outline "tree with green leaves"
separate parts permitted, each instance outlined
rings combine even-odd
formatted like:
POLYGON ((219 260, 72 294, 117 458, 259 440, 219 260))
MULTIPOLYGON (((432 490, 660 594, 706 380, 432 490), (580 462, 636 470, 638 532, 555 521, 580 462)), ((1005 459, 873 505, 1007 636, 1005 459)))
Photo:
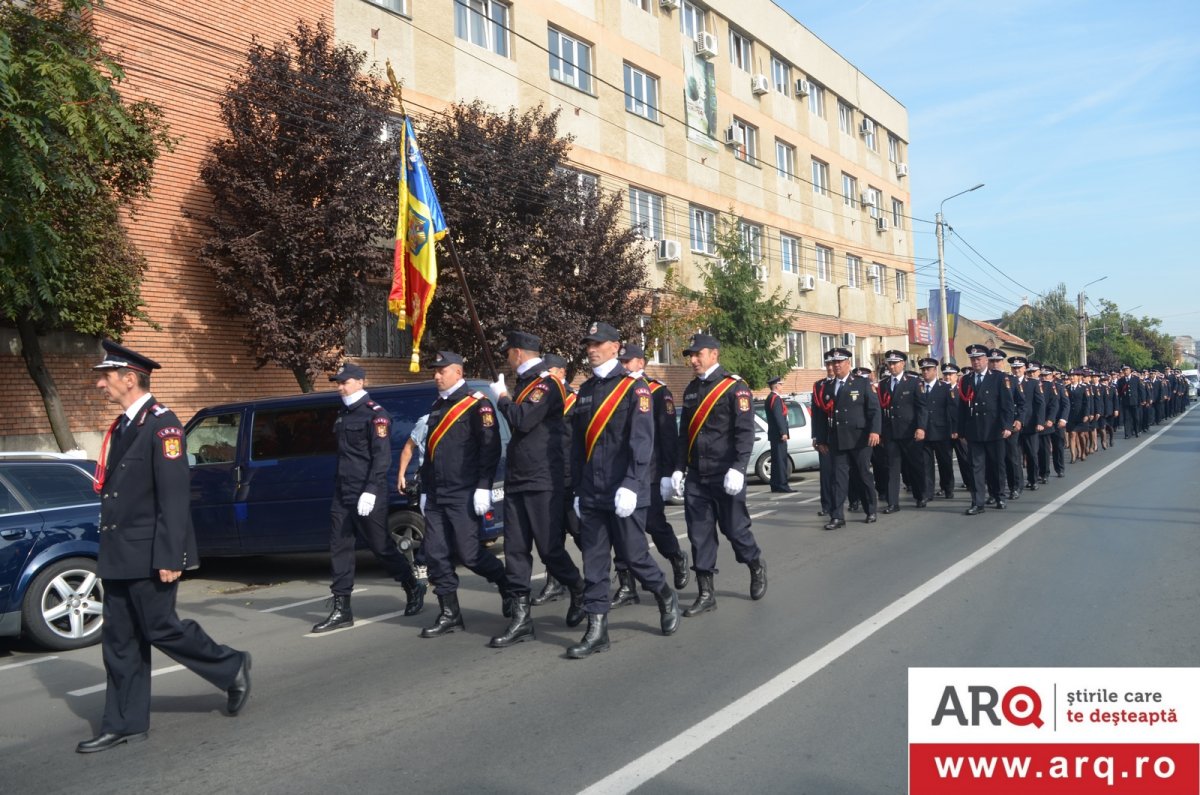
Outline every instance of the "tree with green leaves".
POLYGON ((1157 330, 1160 320, 1148 317, 1136 318, 1120 310, 1116 303, 1101 298, 1099 312, 1088 317, 1088 366, 1107 371, 1115 370, 1126 364, 1138 370, 1159 366, 1170 366, 1174 360, 1173 338, 1157 330))
POLYGON ((315 27, 300 22, 288 41, 270 47, 255 42, 248 52, 246 66, 221 101, 221 116, 230 136, 214 143, 200 175, 213 197, 213 212, 204 218, 211 231, 200 249, 200 258, 216 276, 216 287, 230 311, 245 321, 245 341, 260 368, 272 363, 290 370, 304 392, 313 390, 312 374, 334 368, 341 359, 349 327, 374 294, 370 282, 390 275, 391 253, 378 243, 395 224, 398 155, 395 142, 382 134, 389 119, 390 90, 377 75, 362 72, 366 53, 339 43, 327 23, 321 20, 315 27))
POLYGON ((1034 356, 1043 362, 1066 368, 1076 367, 1079 362, 1079 346, 1077 310, 1074 301, 1068 298, 1065 284, 1060 284, 1040 297, 1031 305, 1025 305, 1001 317, 998 326, 1022 338, 1034 346, 1034 356))
POLYGON ((17 326, 25 364, 42 397, 58 445, 63 451, 77 447, 53 378, 44 362, 38 335, 53 331, 72 331, 90 335, 120 337, 135 318, 147 321, 140 289, 146 263, 128 239, 121 217, 133 211, 135 201, 149 194, 155 160, 172 145, 159 108, 146 100, 126 104, 116 87, 125 76, 117 57, 106 52, 91 23, 92 0, 0 0, 0 197, 0 318, 17 326))

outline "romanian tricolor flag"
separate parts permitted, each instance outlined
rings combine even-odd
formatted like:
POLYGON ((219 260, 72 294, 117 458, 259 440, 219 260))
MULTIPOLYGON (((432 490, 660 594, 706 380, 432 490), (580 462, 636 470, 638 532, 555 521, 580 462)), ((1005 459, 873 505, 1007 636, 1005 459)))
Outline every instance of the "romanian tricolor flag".
POLYGON ((398 316, 398 329, 411 328, 413 341, 410 372, 420 372, 419 351, 428 308, 433 298, 438 276, 435 242, 447 233, 447 227, 424 160, 419 150, 410 119, 405 116, 400 142, 402 164, 399 175, 398 215, 393 280, 388 302, 389 310, 398 316))

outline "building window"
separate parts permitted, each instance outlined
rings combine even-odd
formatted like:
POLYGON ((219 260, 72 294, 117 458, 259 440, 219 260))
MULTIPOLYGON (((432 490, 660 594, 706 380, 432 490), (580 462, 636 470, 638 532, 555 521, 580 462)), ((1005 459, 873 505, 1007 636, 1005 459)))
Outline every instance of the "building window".
POLYGON ((821 334, 820 339, 821 351, 822 355, 837 346, 837 338, 833 335, 821 334))
POLYGON ((867 146, 873 151, 878 151, 876 132, 876 125, 874 121, 864 117, 862 125, 862 133, 867 146))
POLYGON ((390 291, 390 284, 370 288, 377 293, 376 299, 363 303, 364 311, 352 325, 348 333, 345 344, 347 356, 359 358, 384 358, 407 359, 411 356, 411 330, 402 331, 397 328, 396 319, 387 309, 387 296, 390 291))
POLYGON ((842 133, 853 135, 854 131, 854 112, 853 108, 842 100, 838 99, 838 110, 839 128, 842 133))
POLYGON ((786 345, 786 351, 788 359, 790 360, 792 369, 803 369, 805 365, 804 349, 805 335, 803 331, 791 330, 787 332, 786 345))
POLYGON ((599 185, 599 181, 597 175, 564 166, 556 166, 556 173, 573 179, 577 190, 580 194, 594 198, 598 197, 599 185))
POLYGON ((649 12, 650 10, 650 4, 651 0, 628 0, 629 3, 641 9, 641 10, 649 12))
POLYGON ((808 102, 810 113, 819 118, 825 118, 825 91, 823 87, 815 83, 810 80, 810 91, 808 97, 808 102))
POLYGON ((879 295, 886 295, 886 267, 879 263, 874 263, 873 266, 877 278, 873 279, 874 285, 874 292, 879 295))
POLYGON ((591 93, 591 46, 583 43, 551 27, 548 31, 548 43, 550 75, 552 79, 565 83, 585 92, 591 93))
POLYGON ((652 323, 652 317, 648 315, 643 315, 638 318, 642 348, 647 352, 647 362, 651 364, 669 364, 671 360, 671 346, 669 340, 649 337, 647 331, 652 323))
POLYGON ((795 155, 796 151, 794 147, 776 138, 776 149, 777 171, 779 177, 793 182, 795 178, 795 155))
POLYGON ((894 228, 899 229, 903 229, 904 211, 904 204, 900 199, 892 198, 892 223, 894 228))
POLYGON ((626 63, 624 69, 625 106, 627 111, 654 121, 658 120, 657 98, 658 92, 658 79, 626 63))
POLYGON ((858 206, 857 185, 857 179, 851 175, 842 172, 842 191, 844 203, 847 207, 855 208, 858 206))
POLYGON ((370 3, 399 14, 408 15, 407 6, 407 0, 366 0, 370 3))
POLYGON ((900 140, 894 135, 890 133, 888 135, 888 149, 889 161, 892 163, 897 163, 901 162, 900 153, 900 140))
POLYGON ((757 140, 758 132, 757 128, 739 119, 734 117, 731 124, 734 142, 733 144, 735 157, 739 159, 753 164, 757 162, 757 140))
POLYGON ((814 193, 828 196, 829 192, 829 171, 828 164, 813 157, 812 162, 812 181, 814 193))
POLYGON ((848 286, 852 288, 861 288, 862 284, 862 261, 860 257, 848 254, 846 259, 848 286))
POLYGON ((699 32, 706 31, 705 20, 705 13, 703 9, 685 0, 682 4, 680 15, 681 30, 685 35, 694 40, 698 38, 699 32))
POLYGON ((503 57, 509 56, 508 36, 508 6, 495 0, 457 0, 455 6, 455 27, 456 37, 490 50, 503 57))
POLYGON ((763 248, 762 243, 763 227, 759 225, 741 221, 739 225, 739 229, 741 236, 741 241, 750 263, 754 266, 756 277, 761 281, 767 279, 767 268, 763 266, 763 248))
POLYGON ((897 270, 895 274, 895 283, 896 297, 897 301, 907 301, 907 274, 901 271, 897 270))
POLYGON ((715 255, 716 251, 715 214, 710 211, 693 206, 690 211, 690 226, 691 248, 693 252, 715 255))
POLYGON ((882 196, 879 190, 873 187, 868 186, 865 192, 865 201, 869 215, 873 218, 877 218, 884 214, 881 206, 882 196))
POLYGON ((736 67, 749 73, 752 69, 752 48, 750 39, 730 28, 730 53, 731 63, 736 67))
POLYGON ((783 273, 799 274, 801 262, 800 258, 801 252, 800 240, 794 237, 781 234, 780 238, 782 269, 783 273))
POLYGON ((833 251, 831 248, 820 245, 815 246, 815 252, 817 279, 828 282, 832 282, 832 273, 833 251))
POLYGON ((640 233, 643 238, 652 240, 663 239, 665 235, 664 216, 664 200, 662 196, 631 187, 629 191, 631 226, 640 233))
POLYGON ((791 68, 787 63, 781 60, 776 56, 772 54, 771 61, 771 71, 774 90, 786 96, 790 96, 791 90, 791 68))

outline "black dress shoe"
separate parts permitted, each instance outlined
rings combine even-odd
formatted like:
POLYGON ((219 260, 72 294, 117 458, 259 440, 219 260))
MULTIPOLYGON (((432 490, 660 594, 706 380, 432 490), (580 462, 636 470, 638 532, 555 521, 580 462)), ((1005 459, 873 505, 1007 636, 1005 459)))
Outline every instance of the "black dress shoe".
POLYGON ((985 502, 985 506, 995 506, 997 502, 997 499, 993 497, 989 497, 985 502))
POLYGON ((826 516, 827 514, 828 513, 824 510, 819 510, 817 514, 819 516, 826 516))
POLYGON ((996 509, 1004 509, 1007 507, 1006 503, 1002 500, 998 500, 995 506, 996 509))
POLYGON ((1064 473, 1062 472, 1057 472, 1055 476, 1058 478, 1062 478, 1064 477, 1064 473))
POLYGON ((1021 490, 1013 490, 1009 492, 1008 496, 1010 500, 1018 500, 1022 494, 1021 490))
POLYGON ((859 512, 861 509, 861 502, 850 502, 848 506, 849 511, 854 512, 859 512))
POLYGON ((823 529, 829 531, 835 530, 844 527, 846 523, 844 519, 831 519, 831 521, 825 524, 823 529))
POLYGON ((242 663, 233 683, 227 690, 227 711, 230 716, 236 716, 244 706, 248 698, 251 687, 250 672, 252 659, 249 652, 242 652, 242 663))
POLYGON ((873 513, 871 514, 867 514, 863 522, 868 524, 877 522, 877 515, 873 513))
POLYGON ((927 500, 922 499, 916 502, 916 507, 920 509, 921 508, 925 508, 928 504, 927 500))
POLYGON ((889 505, 883 509, 882 513, 886 514, 884 515, 895 513, 900 511, 900 506, 896 505, 889 505))
POLYGON ((1047 482, 1047 478, 1043 476, 1039 476, 1037 480, 1038 485, 1039 484, 1046 484, 1047 482))
POLYGON ((1030 491, 1036 491, 1038 488, 1037 483, 1031 482, 1026 484, 1024 488, 1030 491))
POLYGON ((147 739, 148 732, 144 732, 129 734, 121 734, 110 732, 104 732, 94 738, 78 743, 76 749, 76 753, 93 753, 107 750, 120 744, 141 742, 147 739))
POLYGON ((972 516, 979 514, 984 512, 984 507, 980 506, 972 505, 965 511, 965 515, 972 516))

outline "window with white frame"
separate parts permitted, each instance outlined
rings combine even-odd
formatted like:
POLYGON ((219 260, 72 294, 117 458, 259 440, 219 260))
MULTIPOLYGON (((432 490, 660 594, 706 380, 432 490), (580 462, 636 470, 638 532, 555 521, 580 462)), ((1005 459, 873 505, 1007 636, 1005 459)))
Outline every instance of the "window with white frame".
POLYGON ((847 283, 850 288, 861 288, 862 284, 862 259, 856 255, 848 254, 846 258, 847 276, 847 283))
POLYGON ((873 218, 877 218, 883 215, 882 202, 882 195, 879 190, 869 185, 865 192, 865 201, 869 215, 873 218))
POLYGON ((699 32, 706 31, 704 9, 690 2, 684 0, 680 12, 680 20, 681 30, 685 35, 694 40, 698 38, 699 32))
POLYGON ((903 221, 905 217, 904 210, 904 204, 900 199, 893 198, 891 203, 892 205, 892 224, 895 229, 903 229, 903 221))
POLYGON ((627 63, 624 67, 625 106, 627 111, 654 121, 658 120, 657 98, 658 94, 658 79, 627 63))
POLYGON ((758 132, 757 128, 734 116, 731 123, 734 140, 733 148, 735 156, 739 159, 751 163, 757 163, 757 144, 758 132))
POLYGON ((862 132, 864 140, 869 149, 873 151, 878 151, 878 147, 876 133, 876 125, 874 121, 864 117, 862 125, 862 132))
POLYGON ((810 80, 810 89, 808 97, 808 105, 811 114, 820 118, 825 118, 825 91, 823 87, 810 80))
POLYGON ((907 300, 907 273, 897 270, 895 273, 895 292, 897 301, 903 301, 907 300))
POLYGON ((750 262, 754 267, 757 278, 761 281, 767 279, 767 269, 763 263, 763 226, 741 220, 739 224, 739 230, 743 247, 750 262))
POLYGON ((752 46, 749 38, 731 28, 729 32, 730 44, 730 53, 731 63, 736 67, 748 73, 752 71, 752 46))
POLYGON ((586 196, 594 198, 598 196, 599 188, 599 181, 597 175, 564 166, 556 166, 556 172, 573 179, 576 188, 580 194, 586 196))
POLYGON ((665 235, 664 213, 664 198, 660 195, 648 192, 637 188, 631 187, 629 191, 631 226, 640 233, 643 238, 653 240, 663 239, 665 235))
POLYGON ((818 279, 823 281, 832 282, 833 249, 820 245, 816 245, 815 250, 816 274, 818 279))
POLYGON ((708 210, 693 206, 690 210, 690 245, 693 252, 715 255, 716 251, 716 229, 715 214, 708 210))
POLYGON ((781 234, 780 239, 780 248, 782 267, 782 273, 800 274, 801 265, 801 244, 798 238, 785 234, 781 234))
POLYGON ((549 67, 551 79, 573 86, 582 91, 590 93, 592 89, 591 62, 591 46, 553 28, 548 28, 549 67))
POLYGON ((795 168, 795 163, 796 151, 795 147, 779 139, 776 139, 776 150, 777 172, 779 177, 794 182, 796 173, 795 168))
POLYGON ((805 336, 804 331, 788 330, 786 340, 786 354, 791 364, 792 369, 803 369, 805 365, 804 347, 805 341, 805 336))
POLYGON ((399 14, 408 15, 407 6, 407 0, 368 0, 371 4, 376 5, 399 14))
POLYGON ((838 112, 839 128, 841 132, 852 135, 854 134, 854 110, 849 104, 838 98, 838 112))
POLYGON ((829 192, 829 169, 828 164, 813 157, 812 162, 812 181, 814 193, 828 196, 829 192))
POLYGON ((873 267, 877 278, 873 279, 874 287, 874 292, 879 295, 886 295, 886 267, 879 263, 873 263, 873 267))
POLYGON ((771 71, 774 90, 786 96, 790 96, 791 90, 791 68, 789 64, 779 58, 778 56, 772 55, 771 60, 771 71))
POLYGON ((671 346, 669 340, 648 336, 652 325, 652 316, 642 314, 639 318, 639 327, 642 347, 647 353, 647 362, 653 364, 669 364, 671 359, 671 346))
POLYGON ((892 163, 897 163, 901 162, 900 141, 894 134, 890 133, 888 135, 888 151, 889 161, 892 163))
POLYGON ((845 206, 855 208, 858 206, 858 197, 857 193, 858 187, 857 179, 851 175, 843 172, 842 177, 842 193, 845 206))
POLYGON ((837 337, 834 335, 821 334, 820 337, 820 344, 822 357, 829 351, 838 346, 837 337))
POLYGON ((496 0, 455 0, 455 31, 456 37, 480 46, 504 57, 509 56, 508 33, 509 6, 496 0))

